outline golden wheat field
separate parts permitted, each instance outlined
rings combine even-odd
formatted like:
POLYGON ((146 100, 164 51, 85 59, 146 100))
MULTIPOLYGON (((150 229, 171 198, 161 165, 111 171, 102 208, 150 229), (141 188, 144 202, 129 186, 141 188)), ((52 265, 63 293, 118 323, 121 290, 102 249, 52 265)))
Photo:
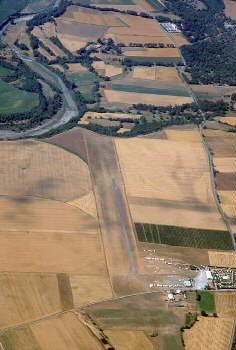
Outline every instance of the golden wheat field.
POLYGON ((44 200, 22 197, 0 197, 0 204, 2 209, 0 213, 0 218, 2 224, 0 234, 0 271, 25 272, 66 272, 89 275, 106 274, 103 252, 100 241, 97 221, 91 216, 82 211, 78 208, 56 201, 44 200), (9 259, 10 256, 14 256, 14 259, 9 259))
POLYGON ((122 91, 110 90, 105 89, 104 92, 106 98, 108 102, 117 102, 122 103, 133 104, 140 103, 141 100, 143 102, 141 103, 151 104, 159 106, 180 105, 187 103, 192 103, 193 101, 192 97, 175 96, 167 95, 161 95, 151 94, 139 93, 122 91))
POLYGON ((144 35, 140 33, 136 35, 133 31, 132 34, 121 34, 123 33, 116 34, 112 32, 115 30, 110 30, 106 36, 114 35, 114 40, 119 43, 127 44, 128 45, 131 43, 143 44, 148 43, 158 43, 169 44, 173 44, 173 42, 168 36, 158 35, 151 35, 151 31, 148 35, 144 35))
POLYGON ((231 252, 227 251, 223 252, 224 251, 208 251, 209 261, 209 265, 213 266, 226 267, 236 267, 236 256, 235 252, 231 252))
POLYGON ((91 189, 91 184, 89 170, 87 164, 77 156, 62 149, 62 148, 46 143, 30 140, 25 141, 21 141, 1 142, 0 147, 0 154, 1 160, 0 169, 2 176, 0 180, 0 194, 16 196, 30 196, 41 197, 65 201, 80 197, 88 193, 91 189))
POLYGON ((181 83, 182 82, 180 78, 176 69, 177 68, 171 67, 167 67, 157 66, 149 67, 136 66, 133 70, 133 78, 144 79, 153 80, 157 80, 163 82, 177 82, 181 83))
POLYGON ((101 345, 98 341, 92 334, 90 330, 81 322, 76 314, 71 312, 69 312, 54 318, 46 319, 36 323, 32 324, 30 327, 37 342, 41 350, 76 350, 80 349, 87 350, 101 350, 105 348, 101 345))
POLYGON ((62 311, 61 302, 59 293, 57 276, 54 274, 44 274, 40 273, 36 274, 28 273, 0 273, 0 303, 1 307, 0 322, 0 328, 39 318, 46 315, 57 312, 62 311))
POLYGON ((174 141, 191 142, 196 143, 200 143, 201 141, 199 137, 199 131, 198 133, 197 129, 193 130, 181 130, 165 129, 165 133, 168 140, 174 141))
POLYGON ((222 208, 226 215, 230 217, 230 218, 234 218, 236 217, 235 208, 235 191, 221 191, 219 190, 217 191, 219 196, 222 208))
POLYGON ((178 49, 176 48, 145 48, 147 49, 137 50, 124 50, 124 55, 130 57, 128 56, 135 57, 163 57, 161 58, 168 57, 180 57, 180 54, 178 49))
POLYGON ((229 117, 231 116, 228 116, 224 117, 220 117, 219 120, 223 123, 225 123, 229 125, 234 126, 236 125, 236 118, 235 116, 229 117))
POLYGON ((90 191, 89 193, 77 199, 73 199, 72 201, 66 202, 69 204, 73 206, 77 207, 86 213, 90 215, 95 218, 97 218, 97 212, 95 199, 93 191, 90 191))
POLYGON ((73 52, 77 50, 78 50, 86 45, 86 42, 84 38, 76 35, 65 34, 63 33, 58 33, 57 35, 62 44, 70 51, 73 52))
POLYGON ((185 346, 186 350, 227 350, 229 345, 232 333, 234 320, 231 318, 226 318, 220 317, 216 318, 212 317, 206 317, 200 316, 197 321, 191 329, 186 329, 183 334, 185 346))
POLYGON ((106 299, 112 298, 112 293, 110 283, 108 277, 106 276, 93 275, 89 276, 79 275, 81 276, 75 275, 70 275, 70 282, 72 291, 74 306, 78 306, 89 303, 106 299))
POLYGON ((214 166, 217 171, 225 173, 230 173, 234 172, 236 167, 234 158, 230 157, 229 158, 225 157, 214 157, 214 166))
POLYGON ((134 139, 116 140, 116 146, 123 175, 126 189, 133 219, 136 222, 144 222, 211 229, 225 229, 225 225, 217 211, 211 190, 210 178, 207 160, 205 152, 201 144, 190 142, 186 142, 141 138, 132 138, 134 139))
POLYGON ((236 292, 222 292, 218 293, 214 293, 214 297, 216 310, 217 315, 218 315, 221 317, 230 317, 234 318, 235 317, 236 307, 236 292))
POLYGON ((152 344, 143 331, 115 330, 106 330, 105 333, 107 335, 115 349, 120 350, 138 350, 136 349, 145 350, 154 350, 154 348, 152 344))

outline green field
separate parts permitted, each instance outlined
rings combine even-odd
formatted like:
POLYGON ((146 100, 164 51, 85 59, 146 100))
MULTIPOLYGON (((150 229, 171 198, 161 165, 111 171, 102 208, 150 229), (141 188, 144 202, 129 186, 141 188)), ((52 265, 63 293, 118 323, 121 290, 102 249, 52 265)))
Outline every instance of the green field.
POLYGON ((141 63, 146 62, 150 63, 163 64, 167 64, 165 63, 171 64, 175 64, 182 63, 182 61, 181 57, 149 57, 131 56, 126 56, 126 59, 128 59, 135 62, 136 63, 141 63))
POLYGON ((75 3, 80 3, 86 5, 92 4, 94 5, 99 4, 110 5, 134 5, 134 2, 131 0, 74 0, 75 3))
POLYGON ((170 334, 166 335, 160 335, 160 342, 162 346, 161 349, 166 350, 183 350, 184 348, 181 342, 180 334, 172 335, 173 334, 170 334))
POLYGON ((29 0, 27 8, 26 7, 27 12, 39 12, 43 10, 48 10, 54 4, 55 0, 29 0))
POLYGON ((197 293, 198 299, 201 299, 198 301, 198 305, 201 312, 205 312, 207 314, 212 314, 216 312, 215 307, 214 294, 210 292, 206 291, 198 291, 197 293))
POLYGON ((141 93, 152 94, 163 95, 180 96, 184 96, 189 97, 189 95, 187 91, 186 90, 174 89, 167 89, 151 88, 140 86, 133 85, 115 84, 116 83, 112 84, 112 88, 113 90, 131 92, 141 93))
POLYGON ((0 66, 0 76, 5 76, 3 77, 8 76, 9 76, 13 74, 13 71, 10 70, 6 68, 0 66))
POLYGON ((155 11, 159 12, 164 10, 166 8, 157 0, 146 0, 147 4, 148 3, 153 7, 154 11, 155 11))
POLYGON ((29 111, 34 107, 36 107, 39 103, 39 99, 37 94, 31 93, 26 91, 20 90, 5 82, 1 80, 0 81, 0 114, 4 114, 19 113, 29 111))
POLYGON ((233 248, 231 237, 228 231, 212 230, 189 228, 177 226, 159 225, 152 224, 146 223, 135 223, 136 230, 139 241, 152 243, 173 245, 178 246, 211 249, 232 250, 233 248))
POLYGON ((95 96, 94 91, 95 84, 99 82, 99 79, 94 73, 90 72, 77 72, 73 73, 67 74, 67 78, 72 82, 76 84, 78 88, 77 89, 88 102, 93 99, 94 99, 95 96))

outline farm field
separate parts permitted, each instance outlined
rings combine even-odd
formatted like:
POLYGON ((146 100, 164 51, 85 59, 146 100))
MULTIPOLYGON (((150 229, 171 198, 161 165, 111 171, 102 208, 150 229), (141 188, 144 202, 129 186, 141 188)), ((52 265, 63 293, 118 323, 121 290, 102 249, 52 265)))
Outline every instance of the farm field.
POLYGON ((140 103, 141 100, 143 102, 141 103, 151 104, 161 106, 176 105, 180 105, 186 103, 192 103, 193 101, 192 97, 164 95, 160 95, 144 93, 129 92, 125 91, 120 91, 104 89, 105 98, 106 98, 108 102, 115 102, 120 103, 135 104, 140 103))
POLYGON ((140 331, 112 330, 107 330, 105 333, 108 337, 117 350, 136 350, 139 348, 145 350, 154 350, 154 348, 152 344, 145 334, 144 332, 140 331))
POLYGON ((160 82, 169 82, 182 83, 182 82, 177 72, 176 68, 172 67, 155 66, 151 67, 149 67, 137 66, 133 68, 133 73, 132 77, 137 79, 141 79, 156 80, 160 82))
POLYGON ((10 84, 0 80, 0 114, 6 114, 26 112, 37 106, 39 103, 39 99, 37 94, 21 90, 20 90, 16 88, 10 84))
POLYGON ((123 72, 123 68, 122 67, 108 64, 106 64, 102 61, 95 61, 93 64, 93 66, 98 72, 104 76, 111 77, 113 77, 122 73, 123 72))
POLYGON ((200 143, 199 133, 198 133, 197 129, 189 130, 174 129, 170 129, 166 128, 165 131, 164 130, 167 139, 173 141, 178 141, 182 142, 184 141, 196 143, 200 143))
POLYGON ((225 15, 232 18, 234 20, 236 20, 236 5, 234 1, 230 0, 224 0, 225 8, 225 15))
POLYGON ((227 116, 223 117, 220 117, 219 120, 220 121, 223 123, 225 123, 229 125, 234 126, 236 125, 236 116, 227 116))
POLYGON ((186 329, 183 334, 186 350, 197 350, 201 349, 216 350, 225 350, 229 346, 232 332, 235 314, 235 309, 232 308, 232 302, 235 298, 235 293, 232 293, 232 297, 229 293, 218 293, 214 293, 215 297, 216 312, 218 316, 217 318, 213 317, 209 317, 199 316, 197 321, 191 329, 186 329), (232 315, 227 315, 227 310, 232 310, 232 315), (225 313, 221 313, 221 306, 225 313), (201 343, 199 345, 199 339, 201 339, 201 343))
POLYGON ((145 223, 135 223, 136 230, 139 241, 144 242, 164 244, 199 248, 212 249, 233 250, 232 240, 230 235, 228 231, 206 230, 208 229, 202 230, 198 229, 175 226, 162 225, 158 225, 145 223))
POLYGON ((0 164, 1 173, 6 175, 1 177, 0 186, 0 195, 23 196, 31 196, 47 198, 58 200, 67 201, 83 196, 91 190, 91 184, 89 170, 87 164, 77 156, 51 144, 33 140, 1 142, 0 146, 1 166, 0 164))
POLYGON ((160 58, 164 60, 166 58, 179 58, 180 56, 179 52, 177 48, 145 48, 147 49, 137 50, 139 49, 132 50, 124 49, 124 55, 128 57, 139 57, 152 58, 152 57, 156 58, 160 58))
POLYGON ((122 140, 116 139, 116 146, 125 184, 132 217, 135 222, 146 222, 156 224, 189 227, 202 229, 225 230, 225 226, 217 210, 212 196, 208 166, 206 156, 201 144, 183 141, 184 142, 157 139, 139 138, 122 140))
POLYGON ((99 78, 93 73, 88 71, 80 71, 82 72, 67 73, 66 75, 69 81, 73 82, 77 85, 77 89, 88 102, 93 100, 95 98, 94 89, 95 84, 99 82, 99 78))
POLYGON ((235 190, 229 191, 222 191, 218 190, 218 194, 220 199, 222 208, 225 213, 228 217, 234 218, 236 216, 235 213, 235 190))
POLYGON ((226 158, 235 157, 235 149, 234 147, 235 137, 234 133, 227 132, 220 130, 203 129, 203 134, 205 137, 206 141, 213 152, 213 157, 218 158, 226 158))
POLYGON ((229 101, 232 94, 235 90, 235 88, 230 86, 226 86, 208 85, 191 85, 191 87, 193 91, 196 95, 198 99, 207 99, 212 101, 216 101, 220 99, 224 99, 225 101, 229 101))
POLYGON ((209 259, 209 265, 213 266, 217 266, 222 267, 222 266, 227 267, 236 267, 236 257, 235 252, 231 252, 213 251, 208 251, 209 259))
POLYGON ((116 82, 112 84, 112 89, 118 91, 132 92, 136 93, 147 94, 152 94, 156 95, 169 96, 177 97, 181 96, 182 97, 189 97, 189 95, 188 91, 183 88, 181 89, 176 88, 176 89, 172 88, 172 90, 164 87, 164 89, 161 84, 160 87, 149 87, 138 85, 138 83, 131 85, 133 84, 122 84, 122 81, 118 82, 116 80, 116 82))

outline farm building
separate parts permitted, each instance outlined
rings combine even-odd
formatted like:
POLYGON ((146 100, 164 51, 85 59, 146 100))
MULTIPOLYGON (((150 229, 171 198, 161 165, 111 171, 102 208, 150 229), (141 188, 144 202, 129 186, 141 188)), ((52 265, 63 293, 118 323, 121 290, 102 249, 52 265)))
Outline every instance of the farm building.
POLYGON ((182 31, 180 30, 179 29, 176 24, 170 22, 166 22, 161 24, 166 31, 169 32, 179 33, 182 31))

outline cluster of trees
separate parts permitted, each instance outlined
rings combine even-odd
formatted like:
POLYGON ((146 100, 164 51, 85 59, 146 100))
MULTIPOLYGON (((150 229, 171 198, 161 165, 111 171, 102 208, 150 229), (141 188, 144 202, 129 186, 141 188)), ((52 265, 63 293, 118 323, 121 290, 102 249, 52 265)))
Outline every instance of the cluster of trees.
POLYGON ((236 81, 235 33, 224 24, 229 20, 224 13, 224 4, 223 0, 202 0, 207 8, 200 10, 194 7, 192 4, 182 0, 177 1, 173 0, 167 0, 166 2, 168 9, 180 17, 184 35, 186 36, 193 45, 186 45, 181 47, 182 53, 186 61, 188 67, 187 71, 191 73, 193 79, 188 82, 196 84, 209 84, 213 83, 235 85, 236 81))

